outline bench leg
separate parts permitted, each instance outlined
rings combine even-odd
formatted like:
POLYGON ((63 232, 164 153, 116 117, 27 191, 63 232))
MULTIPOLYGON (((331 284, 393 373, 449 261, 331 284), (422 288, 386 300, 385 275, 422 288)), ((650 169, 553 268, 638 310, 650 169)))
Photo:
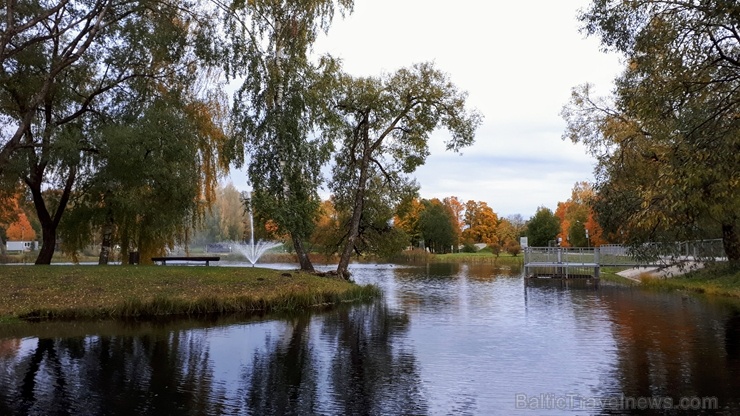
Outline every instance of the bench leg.
POLYGON ((210 261, 206 260, 206 266, 209 266, 209 262, 210 261))

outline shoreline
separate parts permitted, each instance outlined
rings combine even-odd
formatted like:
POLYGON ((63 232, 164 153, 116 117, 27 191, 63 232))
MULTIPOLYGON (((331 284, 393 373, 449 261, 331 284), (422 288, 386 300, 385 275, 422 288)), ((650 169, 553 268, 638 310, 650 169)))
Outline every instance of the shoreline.
POLYGON ((652 289, 683 291, 720 297, 740 299, 740 269, 731 267, 728 263, 719 263, 708 265, 695 263, 681 268, 674 266, 661 269, 654 268, 630 269, 616 274, 639 284, 639 286, 652 289))
POLYGON ((691 262, 681 266, 675 265, 664 267, 636 267, 620 271, 615 274, 639 283, 640 283, 647 278, 659 278, 663 279, 685 275, 691 272, 704 268, 704 264, 699 262, 691 262))
POLYGON ((149 318, 168 316, 197 316, 213 314, 248 313, 265 313, 279 311, 296 311, 324 307, 340 303, 369 300, 380 296, 380 289, 371 285, 361 286, 349 281, 290 270, 238 267, 154 266, 34 266, 30 267, 8 267, 0 278, 0 323, 46 320, 108 319, 149 318))

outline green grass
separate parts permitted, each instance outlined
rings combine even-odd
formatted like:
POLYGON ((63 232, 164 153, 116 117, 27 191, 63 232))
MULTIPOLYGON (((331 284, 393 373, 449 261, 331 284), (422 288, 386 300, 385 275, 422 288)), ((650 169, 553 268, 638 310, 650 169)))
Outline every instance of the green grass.
POLYGON ((518 264, 523 263, 523 255, 513 256, 507 253, 501 253, 498 257, 491 253, 483 251, 485 252, 467 253, 456 253, 440 254, 434 255, 434 260, 442 262, 495 262, 501 264, 518 264))
POLYGON ((725 264, 718 264, 702 269, 698 270, 679 276, 667 278, 642 278, 642 285, 649 288, 664 290, 681 290, 710 295, 740 298, 740 269, 736 268, 732 268, 725 264))
POLYGON ((513 256, 507 253, 502 253, 497 257, 490 252, 483 251, 474 253, 459 253, 433 254, 420 250, 415 250, 411 251, 405 251, 392 260, 402 262, 415 263, 438 262, 461 263, 489 263, 499 265, 519 265, 523 264, 523 255, 513 256))
POLYGON ((71 319, 145 317, 168 315, 196 315, 221 313, 287 311, 303 309, 379 296, 379 289, 373 286, 360 286, 342 279, 322 277, 295 271, 280 271, 258 268, 161 266, 2 266, 0 280, 0 322, 10 322, 20 319, 71 319))

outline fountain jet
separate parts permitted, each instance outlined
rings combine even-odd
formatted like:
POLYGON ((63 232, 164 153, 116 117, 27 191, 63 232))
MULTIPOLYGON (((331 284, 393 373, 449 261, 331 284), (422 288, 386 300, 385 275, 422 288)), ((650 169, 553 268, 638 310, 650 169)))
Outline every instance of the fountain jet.
POLYGON ((248 201, 248 207, 250 230, 250 237, 249 241, 244 243, 238 242, 234 244, 235 249, 247 258, 247 259, 252 265, 254 267, 259 258, 268 250, 282 245, 282 243, 260 240, 256 242, 254 238, 254 223, 253 214, 251 206, 251 194, 248 201))

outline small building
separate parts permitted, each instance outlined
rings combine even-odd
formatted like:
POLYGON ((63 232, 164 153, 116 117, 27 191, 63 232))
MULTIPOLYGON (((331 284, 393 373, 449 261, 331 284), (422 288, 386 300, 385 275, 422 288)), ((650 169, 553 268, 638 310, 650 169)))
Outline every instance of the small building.
POLYGON ((38 250, 38 241, 8 241, 6 244, 7 251, 12 252, 20 252, 27 251, 38 250))

